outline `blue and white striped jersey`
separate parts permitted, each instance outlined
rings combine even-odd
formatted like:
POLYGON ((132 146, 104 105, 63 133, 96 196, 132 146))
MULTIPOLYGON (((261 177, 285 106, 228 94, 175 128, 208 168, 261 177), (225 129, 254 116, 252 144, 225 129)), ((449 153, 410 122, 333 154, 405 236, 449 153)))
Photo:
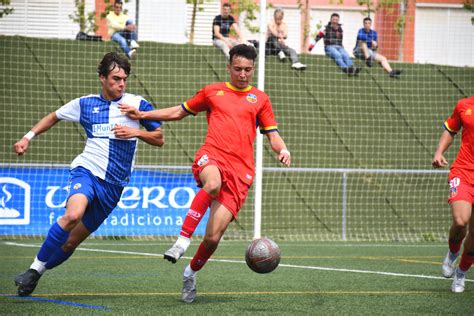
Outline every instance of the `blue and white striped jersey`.
POLYGON ((87 135, 87 141, 83 152, 75 158, 71 164, 71 169, 81 166, 89 170, 96 176, 110 183, 125 186, 129 181, 131 173, 134 163, 138 139, 136 138, 126 139, 117 139, 112 131, 113 127, 117 125, 123 125, 134 128, 139 128, 140 124, 146 128, 146 130, 151 131, 161 126, 160 122, 144 120, 139 121, 131 119, 119 111, 118 104, 123 103, 139 108, 140 111, 148 111, 153 110, 153 106, 140 96, 125 93, 122 97, 111 101, 107 100, 100 95, 91 95, 78 98, 71 101, 64 105, 56 111, 57 117, 62 120, 78 122, 83 126, 87 135))

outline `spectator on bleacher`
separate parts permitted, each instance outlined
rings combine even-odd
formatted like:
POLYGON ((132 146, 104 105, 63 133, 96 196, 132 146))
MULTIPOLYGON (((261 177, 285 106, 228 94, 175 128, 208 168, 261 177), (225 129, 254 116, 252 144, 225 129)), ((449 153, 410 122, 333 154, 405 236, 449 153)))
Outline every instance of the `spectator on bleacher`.
POLYGON ((315 39, 312 40, 308 49, 311 51, 320 39, 324 38, 325 54, 329 57, 333 59, 336 63, 343 71, 349 75, 357 75, 361 69, 353 66, 353 62, 350 56, 343 46, 343 30, 339 21, 340 18, 338 13, 333 13, 328 24, 320 29, 315 39))
POLYGON ((240 43, 245 43, 246 41, 242 34, 240 29, 234 18, 231 14, 231 5, 228 3, 224 3, 222 7, 222 13, 214 18, 212 27, 213 37, 213 45, 220 49, 229 60, 229 52, 231 48, 240 43), (237 39, 229 36, 232 28, 235 33, 237 39))
POLYGON ((278 55, 279 60, 283 62, 286 58, 286 56, 289 56, 292 64, 292 68, 298 70, 302 70, 306 69, 306 65, 299 62, 298 55, 294 49, 289 47, 285 42, 288 36, 288 27, 285 21, 283 21, 284 15, 284 11, 280 8, 276 8, 274 12, 273 19, 269 23, 267 28, 267 32, 266 49, 267 53, 273 55, 278 55))
POLYGON ((80 123, 86 132, 87 138, 84 151, 73 160, 70 167, 69 186, 65 212, 51 227, 36 257, 28 270, 16 276, 15 281, 20 296, 29 296, 34 290, 40 278, 46 270, 54 268, 68 259, 77 247, 92 233, 97 230, 117 205, 124 188, 128 184, 133 167, 138 139, 154 146, 163 146, 164 138, 160 127, 162 122, 142 120, 134 120, 122 114, 117 107, 123 102, 143 111, 151 111, 154 107, 141 97, 125 93, 126 82, 131 70, 129 61, 114 51, 104 56, 97 69, 102 89, 100 94, 84 96, 73 100, 43 118, 21 139, 13 147, 16 154, 20 156, 26 153, 32 138, 50 129, 61 120, 80 123), (140 130, 140 124, 147 129, 140 130))
POLYGON ((465 289, 465 278, 466 274, 474 262, 474 215, 472 211, 474 200, 474 156, 473 152, 474 136, 473 132, 474 126, 474 115, 471 114, 474 107, 474 97, 469 97, 459 101, 455 107, 451 115, 444 123, 444 130, 439 140, 432 162, 433 168, 439 168, 447 166, 448 162, 444 156, 444 152, 448 149, 453 142, 456 134, 462 129, 461 145, 459 151, 455 160, 450 167, 450 172, 448 177, 450 189, 450 195, 447 201, 450 203, 452 215, 452 222, 449 233, 448 244, 448 251, 442 265, 442 275, 446 278, 454 278, 450 289, 455 293, 462 293, 465 289), (456 268, 456 262, 461 252, 462 245, 463 247, 461 258, 456 268))
POLYGON ((370 17, 363 18, 363 27, 358 32, 356 43, 356 45, 353 52, 355 57, 360 59, 365 60, 367 66, 372 68, 374 61, 378 62, 389 75, 390 77, 394 78, 398 78, 402 71, 400 70, 392 69, 386 57, 376 52, 378 45, 378 35, 376 31, 371 29, 372 21, 370 17))
POLYGON ((127 56, 131 59, 136 53, 136 49, 139 48, 139 44, 137 42, 137 28, 132 19, 122 12, 123 6, 122 0, 116 0, 113 6, 113 11, 110 11, 106 18, 108 26, 108 33, 112 40, 118 43, 127 56))

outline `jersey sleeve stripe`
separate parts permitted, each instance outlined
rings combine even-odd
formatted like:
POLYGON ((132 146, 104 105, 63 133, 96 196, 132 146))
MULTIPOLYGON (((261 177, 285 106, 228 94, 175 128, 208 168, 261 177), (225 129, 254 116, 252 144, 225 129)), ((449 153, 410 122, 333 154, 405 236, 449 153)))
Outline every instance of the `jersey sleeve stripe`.
POLYGON ((187 103, 188 102, 185 102, 181 104, 181 105, 183 109, 184 110, 189 113, 193 115, 196 115, 197 113, 190 109, 187 103))
POLYGON ((276 132, 274 131, 278 132, 278 130, 277 126, 267 126, 269 127, 261 128, 260 129, 260 133, 262 134, 266 134, 272 132, 276 132))
POLYGON ((449 127, 447 120, 444 124, 444 128, 448 131, 452 133, 457 133, 457 131, 449 127))

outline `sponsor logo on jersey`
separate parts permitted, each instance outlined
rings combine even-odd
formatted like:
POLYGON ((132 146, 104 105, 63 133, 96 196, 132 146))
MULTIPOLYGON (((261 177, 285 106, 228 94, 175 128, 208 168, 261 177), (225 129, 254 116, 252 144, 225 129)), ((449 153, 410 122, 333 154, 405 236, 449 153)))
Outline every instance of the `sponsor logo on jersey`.
POLYGON ((246 174, 246 178, 249 180, 252 180, 252 176, 250 174, 246 174))
POLYGON ((82 184, 81 186, 81 183, 77 183, 72 187, 76 190, 79 190, 77 189, 81 188, 82 184))
POLYGON ((197 163, 199 167, 200 167, 207 164, 209 161, 209 159, 207 155, 203 155, 198 161, 197 163))
POLYGON ((249 93, 246 98, 248 102, 253 103, 253 104, 257 102, 257 96, 253 94, 249 93))
POLYGON ((472 110, 473 109, 469 108, 465 111, 465 115, 469 116, 472 115, 472 110))
POLYGON ((93 109, 92 113, 95 114, 99 113, 99 107, 93 107, 93 109))
POLYGON ((457 176, 449 181, 450 191, 450 196, 451 198, 455 197, 458 193, 458 187, 460 184, 460 180, 457 176))
POLYGON ((218 92, 217 90, 216 96, 223 96, 224 95, 224 91, 223 90, 219 90, 218 92))
POLYGON ((7 177, 0 177, 0 225, 25 225, 30 224, 30 206, 31 188, 29 184, 19 179, 7 177))

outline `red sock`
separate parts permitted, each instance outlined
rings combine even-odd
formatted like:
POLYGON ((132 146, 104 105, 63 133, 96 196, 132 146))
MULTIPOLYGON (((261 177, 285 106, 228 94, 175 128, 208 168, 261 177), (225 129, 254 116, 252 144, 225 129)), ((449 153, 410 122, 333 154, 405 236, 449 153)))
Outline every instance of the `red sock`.
POLYGON ((186 216, 181 230, 180 235, 184 237, 191 238, 199 223, 209 207, 213 199, 210 194, 205 191, 206 190, 201 189, 196 195, 193 200, 190 208, 186 216))
POLYGON ((197 272, 198 271, 203 267, 214 252, 215 250, 211 251, 209 250, 204 246, 204 242, 201 242, 201 243, 196 253, 191 261, 190 266, 192 270, 197 272))
POLYGON ((454 254, 459 252, 460 249, 462 244, 463 239, 459 240, 449 239, 448 244, 449 244, 449 248, 450 252, 454 254))
POLYGON ((463 252, 460 263, 459 264, 459 268, 464 271, 468 271, 474 262, 474 253, 470 252, 471 253, 467 253, 466 251, 463 251, 463 252))

